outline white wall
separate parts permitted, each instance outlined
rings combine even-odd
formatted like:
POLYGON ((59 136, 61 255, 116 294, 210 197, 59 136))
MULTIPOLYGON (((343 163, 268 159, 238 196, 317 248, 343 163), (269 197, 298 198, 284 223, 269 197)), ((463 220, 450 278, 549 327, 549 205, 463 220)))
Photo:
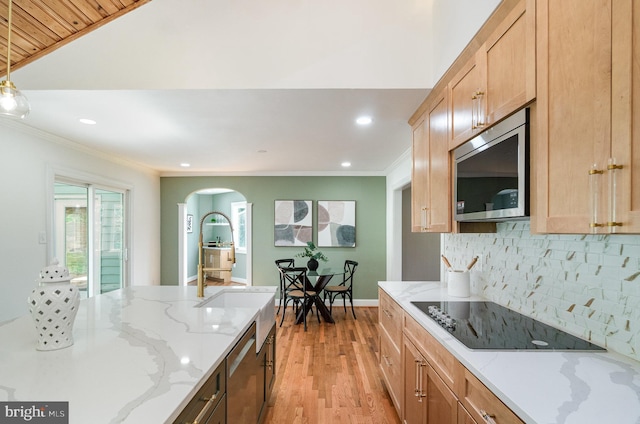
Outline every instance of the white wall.
MULTIPOLYGON (((28 313, 26 299, 36 284, 40 270, 47 264, 47 245, 39 243, 39 233, 47 230, 47 198, 52 194, 52 187, 48 187, 50 168, 64 169, 78 173, 95 176, 105 181, 116 181, 133 188, 131 193, 132 239, 129 257, 132 264, 131 282, 135 285, 151 285, 160 283, 160 188, 159 177, 156 173, 124 164, 113 162, 107 158, 93 155, 88 152, 71 148, 70 144, 30 129, 18 130, 23 124, 16 124, 3 118, 0 122, 0 184, 2 196, 2 206, 0 210, 0 301, 0 322, 28 313)), ((52 236, 47 233, 47 240, 51 242, 52 236)))
POLYGON ((386 203, 387 219, 386 226, 387 248, 386 279, 389 281, 398 281, 402 279, 402 190, 411 184, 411 149, 409 149, 399 158, 389 170, 386 176, 386 203))
POLYGON ((436 83, 451 65, 502 0, 433 0, 433 16, 437 16, 432 23, 431 39, 433 44, 431 49, 432 55, 432 67, 430 71, 434 78, 431 87, 436 83))

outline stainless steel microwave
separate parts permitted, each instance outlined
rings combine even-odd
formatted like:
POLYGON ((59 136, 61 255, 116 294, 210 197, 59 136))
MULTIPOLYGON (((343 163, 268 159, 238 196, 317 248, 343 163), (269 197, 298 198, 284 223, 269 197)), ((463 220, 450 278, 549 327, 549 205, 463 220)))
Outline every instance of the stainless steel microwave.
POLYGON ((454 150, 454 212, 456 221, 497 221, 528 218, 529 214, 529 109, 522 109, 454 150))

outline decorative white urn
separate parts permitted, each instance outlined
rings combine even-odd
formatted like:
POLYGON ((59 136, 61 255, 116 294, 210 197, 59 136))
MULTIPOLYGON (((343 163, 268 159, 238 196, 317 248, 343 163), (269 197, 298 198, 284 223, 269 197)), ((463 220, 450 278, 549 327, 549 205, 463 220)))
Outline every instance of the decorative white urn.
POLYGON ((70 283, 71 279, 68 269, 59 265, 56 259, 50 265, 42 269, 40 273, 39 286, 34 289, 28 299, 30 312, 38 333, 38 341, 37 350, 46 351, 61 349, 70 346, 74 343, 72 331, 80 300, 78 289, 70 283))

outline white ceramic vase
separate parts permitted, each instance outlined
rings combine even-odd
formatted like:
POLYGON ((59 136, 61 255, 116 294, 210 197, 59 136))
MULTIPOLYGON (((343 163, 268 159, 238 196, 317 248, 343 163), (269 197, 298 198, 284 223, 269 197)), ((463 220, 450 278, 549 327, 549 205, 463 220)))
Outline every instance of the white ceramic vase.
POLYGON ((73 326, 80 300, 78 289, 70 283, 71 278, 67 269, 59 266, 55 259, 50 266, 43 268, 40 274, 40 285, 34 289, 28 299, 29 309, 38 333, 38 339, 37 350, 46 351, 61 349, 70 346, 74 343, 73 336, 73 326))

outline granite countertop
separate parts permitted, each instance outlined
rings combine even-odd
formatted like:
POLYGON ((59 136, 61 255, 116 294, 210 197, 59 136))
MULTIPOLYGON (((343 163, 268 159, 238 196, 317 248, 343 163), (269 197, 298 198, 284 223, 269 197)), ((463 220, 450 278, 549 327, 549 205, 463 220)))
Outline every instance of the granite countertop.
MULTIPOLYGON (((640 362, 612 352, 555 351, 471 351, 409 302, 418 301, 461 300, 461 298, 450 297, 439 282, 400 282, 385 281, 378 284, 387 293, 456 357, 464 365, 524 421, 531 424, 581 424, 598 423, 635 424, 640 423, 640 362)), ((487 300, 473 296, 465 300, 487 300)))
MULTIPOLYGON (((29 315, 0 324, 0 401, 69 401, 69 423, 155 423, 172 422, 193 395, 221 362, 260 313, 259 308, 250 306, 236 307, 195 307, 204 300, 196 296, 196 286, 151 286, 128 288, 81 300, 74 327, 74 344, 68 348, 44 352, 36 350, 37 334, 29 315)), ((242 295, 251 296, 254 292, 275 294, 276 287, 206 287, 205 298, 213 298, 226 291, 246 291, 242 295)))

